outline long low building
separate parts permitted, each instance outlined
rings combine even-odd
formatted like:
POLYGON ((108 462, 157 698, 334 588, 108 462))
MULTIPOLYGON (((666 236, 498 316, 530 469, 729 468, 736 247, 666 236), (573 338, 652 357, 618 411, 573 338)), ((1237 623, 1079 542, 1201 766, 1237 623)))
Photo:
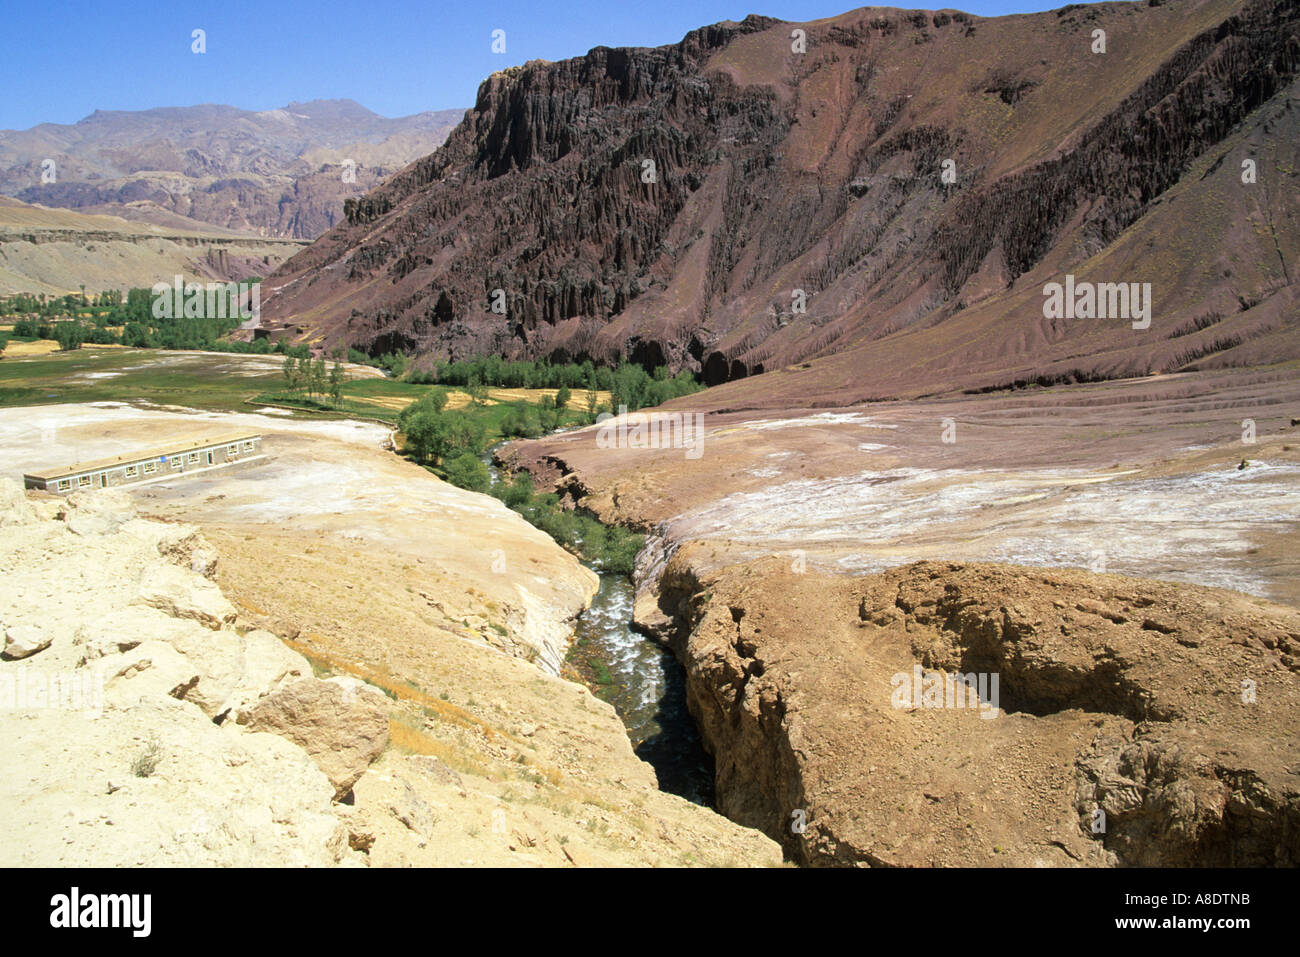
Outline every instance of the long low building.
POLYGON ((237 432, 177 443, 116 457, 78 463, 62 468, 24 475, 25 487, 63 494, 84 489, 127 486, 158 481, 263 458, 261 433, 237 432))

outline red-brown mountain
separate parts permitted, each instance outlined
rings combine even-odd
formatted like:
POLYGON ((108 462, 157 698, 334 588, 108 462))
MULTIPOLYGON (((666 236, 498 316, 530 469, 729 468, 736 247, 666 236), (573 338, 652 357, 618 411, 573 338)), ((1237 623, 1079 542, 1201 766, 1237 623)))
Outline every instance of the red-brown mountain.
MULTIPOLYGON (((718 392, 723 404, 833 404, 874 397, 1111 377, 1217 365, 1254 365, 1300 358, 1300 179, 1300 5, 1284 0, 1154 0, 1069 6, 1055 12, 983 19, 961 13, 869 8, 802 25, 755 17, 699 29, 667 48, 607 49, 558 63, 535 62, 492 75, 446 144, 347 207, 347 220, 283 265, 269 280, 262 300, 265 324, 324 342, 455 357, 483 354, 631 360, 699 369, 712 384, 780 370, 718 392), (1067 277, 1077 296, 1090 284, 1129 283, 1152 321, 1045 315, 1045 287, 1067 277)), ((1118 311, 1118 290, 1103 287, 1101 299, 1118 311)))

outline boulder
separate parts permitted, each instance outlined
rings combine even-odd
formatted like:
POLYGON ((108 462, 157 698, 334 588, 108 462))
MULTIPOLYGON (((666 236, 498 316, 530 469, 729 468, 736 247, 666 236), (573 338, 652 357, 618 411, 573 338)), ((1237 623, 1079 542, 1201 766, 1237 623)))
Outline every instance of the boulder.
POLYGON ((250 730, 276 733, 301 746, 316 762, 335 788, 335 800, 345 796, 371 763, 379 756, 387 743, 389 731, 389 711, 382 695, 358 693, 336 682, 305 678, 289 684, 262 699, 237 717, 238 723, 250 730))
POLYGON ((197 706, 210 718, 215 718, 227 709, 227 702, 243 678, 245 669, 243 640, 234 631, 221 631, 215 634, 197 623, 183 619, 174 621, 177 626, 169 630, 165 640, 194 665, 199 674, 198 682, 184 694, 185 700, 197 706))
POLYGON ((135 505, 129 494, 122 489, 102 489, 75 493, 68 497, 64 514, 65 522, 70 530, 79 535, 106 535, 115 533, 123 524, 136 518, 135 505))
POLYGON ((375 686, 355 677, 343 675, 332 677, 326 680, 341 687, 345 691, 346 700, 352 700, 358 695, 369 695, 374 697, 378 703, 383 704, 385 697, 382 691, 375 686))
POLYGON ((219 556, 216 550, 193 525, 175 525, 163 527, 171 529, 170 533, 159 536, 156 541, 158 552, 165 558, 206 578, 213 579, 217 567, 219 556))
POLYGON ((151 565, 143 572, 137 601, 163 611, 173 617, 193 619, 212 629, 219 629, 224 624, 233 623, 236 616, 236 609, 223 595, 217 585, 199 575, 166 562, 159 562, 151 565))
POLYGON ((432 807, 424 800, 408 782, 402 781, 402 792, 390 802, 389 809, 392 815, 419 838, 426 839, 432 835, 437 819, 432 807))
POLYGON ((29 657, 49 647, 54 636, 37 625, 14 625, 4 630, 4 640, 3 657, 8 660, 15 660, 29 657))

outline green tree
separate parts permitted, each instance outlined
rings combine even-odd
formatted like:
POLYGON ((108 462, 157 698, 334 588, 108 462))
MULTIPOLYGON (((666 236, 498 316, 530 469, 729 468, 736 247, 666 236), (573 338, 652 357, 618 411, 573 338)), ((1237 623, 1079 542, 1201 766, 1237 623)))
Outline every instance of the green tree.
POLYGON ((55 337, 62 351, 71 351, 80 348, 85 338, 85 333, 79 321, 64 321, 56 324, 55 337))
POLYGON ((297 391, 299 384, 299 380, 297 364, 293 357, 287 355, 281 368, 285 379, 287 387, 292 391, 297 391))
POLYGON ((510 484, 502 489, 502 501, 509 507, 516 510, 529 504, 533 497, 534 491, 534 485, 528 472, 521 470, 514 475, 510 484))
POLYGON ((446 406, 449 398, 448 391, 444 388, 435 388, 421 397, 420 401, 426 404, 435 411, 441 412, 446 406))
POLYGON ((302 355, 297 360, 297 370, 298 382, 306 391, 309 398, 312 396, 311 364, 309 356, 302 355))
POLYGON ((555 398, 555 407, 561 411, 565 408, 571 397, 571 392, 567 385, 561 385, 557 391, 555 398))
POLYGON ((341 402, 342 396, 342 389, 345 379, 345 372, 340 362, 336 361, 331 369, 329 377, 329 390, 333 402, 336 406, 341 402))
POLYGON ((443 469, 447 481, 461 488, 484 493, 490 486, 490 473, 485 463, 476 455, 470 452, 462 452, 447 462, 443 469))
POLYGON ((322 356, 317 358, 315 362, 311 363, 310 370, 310 376, 312 387, 312 392, 317 395, 326 395, 328 388, 328 374, 326 368, 324 357, 322 356))

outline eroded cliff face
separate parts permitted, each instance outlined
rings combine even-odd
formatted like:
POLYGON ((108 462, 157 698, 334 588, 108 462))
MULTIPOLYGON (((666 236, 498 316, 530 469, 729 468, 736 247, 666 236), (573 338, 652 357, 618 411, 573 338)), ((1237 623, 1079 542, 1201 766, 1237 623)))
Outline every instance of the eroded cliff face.
POLYGON ((515 67, 485 80, 473 109, 443 147, 348 207, 348 221, 276 272, 263 295, 268 324, 378 351, 615 359, 693 368, 713 384, 835 355, 816 384, 843 399, 952 388, 1103 378, 1205 362, 1256 363, 1261 339, 1273 359, 1284 357, 1300 237, 1293 187, 1295 74, 1300 50, 1295 6, 1273 1, 1187 0, 1154 6, 1103 3, 1008 19, 865 9, 807 26, 753 17, 696 31, 676 45, 654 49, 595 49, 583 58, 515 67), (1153 282, 1157 324, 1147 331, 1126 324, 1046 321, 1039 289, 1069 270, 1096 281, 1153 282), (1255 159, 1261 176, 1254 191, 1239 181, 1243 157, 1255 159), (791 52, 796 25, 807 34, 807 52, 791 52), (1173 241, 1195 223, 1200 242, 1173 241), (1106 32, 1106 53, 1094 52, 1096 29, 1106 32))
POLYGON ((717 799, 723 812, 780 840, 789 857, 808 865, 1058 865, 1293 866, 1300 858, 1300 779, 1296 772, 1295 709, 1300 696, 1300 613, 1237 593, 1071 570, 923 562, 861 579, 795 573, 775 558, 696 577, 691 546, 683 546, 666 565, 654 610, 638 609, 648 625, 669 637, 686 667, 690 705, 717 763, 717 799), (973 689, 938 682, 934 674, 977 676, 973 689))

